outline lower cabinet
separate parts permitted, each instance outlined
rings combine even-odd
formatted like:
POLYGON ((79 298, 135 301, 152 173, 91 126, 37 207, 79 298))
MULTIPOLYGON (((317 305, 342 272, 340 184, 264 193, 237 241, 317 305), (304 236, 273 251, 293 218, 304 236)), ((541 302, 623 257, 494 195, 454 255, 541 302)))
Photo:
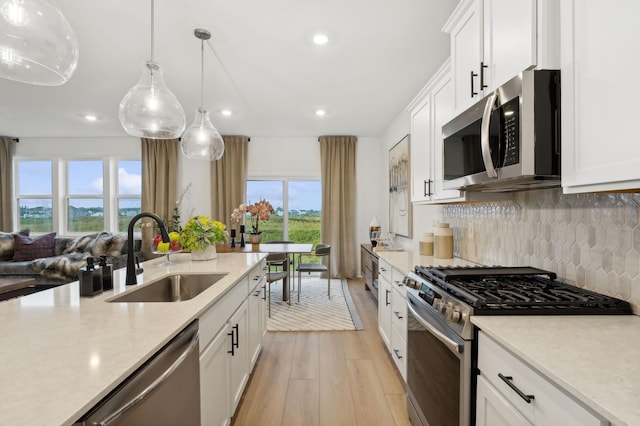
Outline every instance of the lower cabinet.
POLYGON ((476 410, 476 426, 527 425, 599 426, 604 426, 609 424, 571 398, 567 394, 513 355, 503 347, 481 331, 478 340, 478 368, 480 373, 477 379, 476 410))
POLYGON ((406 289, 403 283, 403 274, 388 263, 382 259, 379 259, 380 273, 378 278, 379 284, 378 313, 378 326, 379 332, 390 354, 403 378, 406 382, 406 346, 407 326, 406 289))
POLYGON ((231 290, 200 316, 200 378, 201 424, 214 426, 229 425, 239 402, 261 348, 262 339, 266 330, 266 311, 263 298, 255 296, 255 292, 264 284, 262 263, 257 266, 231 290), (252 287, 253 293, 248 291, 252 287))

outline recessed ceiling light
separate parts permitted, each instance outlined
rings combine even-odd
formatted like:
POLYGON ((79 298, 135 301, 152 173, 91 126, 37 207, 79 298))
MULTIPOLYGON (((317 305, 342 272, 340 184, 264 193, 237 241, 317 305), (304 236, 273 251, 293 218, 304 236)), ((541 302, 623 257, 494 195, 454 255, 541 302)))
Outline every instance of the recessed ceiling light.
POLYGON ((323 109, 317 109, 315 112, 316 115, 321 117, 326 115, 326 111, 323 109))
POLYGON ((329 40, 329 38, 326 34, 320 33, 313 35, 313 42, 317 45, 322 45, 326 44, 329 40))
POLYGON ((99 118, 95 115, 91 114, 87 114, 83 117, 88 121, 93 122, 97 120, 99 118))
POLYGON ((232 115, 232 111, 228 109, 225 109, 221 111, 222 115, 227 117, 232 115))

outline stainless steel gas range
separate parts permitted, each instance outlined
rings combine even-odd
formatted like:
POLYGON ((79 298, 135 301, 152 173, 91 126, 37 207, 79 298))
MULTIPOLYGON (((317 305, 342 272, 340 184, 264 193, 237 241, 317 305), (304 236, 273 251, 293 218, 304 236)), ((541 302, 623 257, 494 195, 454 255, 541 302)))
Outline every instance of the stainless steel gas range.
POLYGON ((477 350, 474 342, 477 333, 471 322, 472 315, 545 315, 632 314, 630 305, 625 301, 596 293, 557 281, 556 273, 529 267, 427 267, 418 266, 405 279, 407 289, 408 325, 407 348, 407 407, 412 424, 426 426, 465 426, 475 424, 475 393, 477 350))

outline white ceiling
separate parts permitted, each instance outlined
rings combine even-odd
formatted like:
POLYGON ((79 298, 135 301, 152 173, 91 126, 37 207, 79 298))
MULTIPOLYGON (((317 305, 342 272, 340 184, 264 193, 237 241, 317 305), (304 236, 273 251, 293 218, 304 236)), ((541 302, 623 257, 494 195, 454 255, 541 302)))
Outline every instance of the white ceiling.
MULTIPOLYGON (((351 134, 361 136, 380 136, 449 55, 449 38, 440 30, 457 3, 455 0, 155 0, 155 59, 164 69, 165 80, 184 108, 189 126, 200 103, 200 41, 193 36, 194 28, 205 28, 212 32, 211 49, 205 44, 204 106, 211 112, 211 120, 221 133, 269 137, 296 137, 329 134, 351 134), (332 39, 323 47, 312 44, 311 38, 315 31, 325 31, 332 39), (219 112, 227 107, 235 113, 230 117, 223 117, 219 112), (321 119, 313 112, 319 107, 328 113, 321 119)), ((34 86, 0 79, 0 135, 19 137, 110 137, 127 136, 118 121, 118 106, 126 91, 137 82, 144 62, 150 58, 151 4, 149 0, 58 0, 58 4, 77 35, 80 51, 79 66, 69 82, 59 87, 34 86), (86 113, 98 114, 100 121, 88 124, 82 117, 86 113)))

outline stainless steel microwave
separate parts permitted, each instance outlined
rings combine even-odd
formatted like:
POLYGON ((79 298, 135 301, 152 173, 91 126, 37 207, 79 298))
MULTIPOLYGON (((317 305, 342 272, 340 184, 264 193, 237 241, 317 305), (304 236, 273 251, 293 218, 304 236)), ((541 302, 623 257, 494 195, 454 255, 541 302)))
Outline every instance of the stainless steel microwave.
POLYGON ((467 191, 505 192, 560 186, 560 70, 530 70, 519 74, 448 123, 443 128, 443 188, 467 191))

